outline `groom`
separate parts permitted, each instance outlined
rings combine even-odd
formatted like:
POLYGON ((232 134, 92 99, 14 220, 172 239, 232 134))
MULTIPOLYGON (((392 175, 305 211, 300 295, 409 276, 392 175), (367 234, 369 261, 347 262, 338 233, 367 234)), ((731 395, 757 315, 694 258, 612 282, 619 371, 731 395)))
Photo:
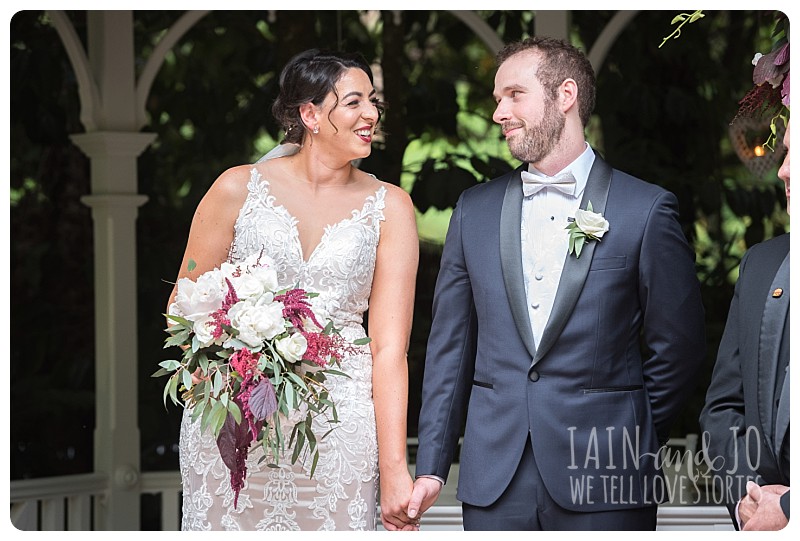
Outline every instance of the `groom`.
POLYGON ((435 293, 434 314, 425 367, 415 485, 409 505, 409 516, 418 516, 434 502, 449 471, 466 414, 457 496, 463 503, 464 528, 470 530, 596 530, 655 529, 657 504, 669 496, 655 456, 668 439, 671 423, 691 391, 704 356, 704 316, 692 253, 679 226, 677 200, 671 193, 611 168, 584 140, 584 128, 594 107, 595 77, 587 57, 569 44, 549 38, 530 38, 507 46, 499 54, 494 94, 497 104, 493 119, 501 126, 513 156, 526 163, 515 171, 462 193, 449 226, 435 293))

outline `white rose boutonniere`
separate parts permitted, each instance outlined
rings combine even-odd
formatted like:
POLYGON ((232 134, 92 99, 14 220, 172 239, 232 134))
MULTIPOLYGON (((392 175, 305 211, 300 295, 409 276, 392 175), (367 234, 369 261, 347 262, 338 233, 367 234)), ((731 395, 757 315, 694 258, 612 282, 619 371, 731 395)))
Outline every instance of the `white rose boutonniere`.
POLYGON ((609 222, 599 213, 593 212, 592 204, 588 201, 587 210, 580 209, 576 210, 575 219, 566 227, 569 231, 569 249, 568 253, 572 254, 574 252, 577 258, 579 258, 583 247, 587 240, 595 240, 599 242, 603 236, 609 229, 609 222))

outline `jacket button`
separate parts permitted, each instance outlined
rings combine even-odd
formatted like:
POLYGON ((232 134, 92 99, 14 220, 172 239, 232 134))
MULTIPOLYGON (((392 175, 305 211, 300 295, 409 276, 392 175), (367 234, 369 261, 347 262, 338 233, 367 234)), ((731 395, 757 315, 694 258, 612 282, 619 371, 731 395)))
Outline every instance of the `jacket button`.
POLYGON ((531 382, 535 382, 539 380, 539 374, 536 370, 532 370, 529 374, 529 379, 531 382))

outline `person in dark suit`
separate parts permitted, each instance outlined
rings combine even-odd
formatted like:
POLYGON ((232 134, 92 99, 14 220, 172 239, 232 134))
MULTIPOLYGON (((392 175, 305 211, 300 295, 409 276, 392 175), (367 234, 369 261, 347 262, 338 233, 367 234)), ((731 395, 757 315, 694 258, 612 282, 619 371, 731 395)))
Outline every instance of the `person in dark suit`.
POLYGON ((704 315, 692 252, 679 225, 677 200, 672 193, 612 168, 585 142, 584 129, 594 107, 595 75, 584 53, 563 41, 536 37, 506 46, 499 54, 494 93, 497 105, 493 120, 500 124, 513 156, 525 163, 517 170, 463 192, 452 214, 436 286, 433 321, 426 356, 414 490, 409 505, 409 517, 424 511, 433 503, 447 477, 466 414, 457 495, 462 502, 464 529, 503 530, 571 529, 655 529, 657 504, 669 497, 655 456, 669 437, 670 425, 689 393, 705 353, 704 315))
MULTIPOLYGON (((753 246, 745 253, 740 264, 740 272, 700 421, 703 432, 703 452, 711 473, 719 482, 713 484, 723 489, 735 527, 747 530, 779 530, 789 522, 789 483, 789 359, 790 237, 788 233, 753 246)), ((785 184, 788 212, 790 197, 790 128, 787 124, 784 140, 787 153, 778 175, 785 184)))

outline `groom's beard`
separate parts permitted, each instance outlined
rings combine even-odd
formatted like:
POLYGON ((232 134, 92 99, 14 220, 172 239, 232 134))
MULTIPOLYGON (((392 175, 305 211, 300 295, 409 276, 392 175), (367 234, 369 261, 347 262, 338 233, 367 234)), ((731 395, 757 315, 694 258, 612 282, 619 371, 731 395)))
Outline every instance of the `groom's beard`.
POLYGON ((563 133, 565 125, 565 116, 559 113, 554 100, 545 99, 543 115, 542 119, 538 124, 524 128, 524 133, 508 140, 509 149, 513 157, 523 162, 530 163, 538 163, 549 155, 560 139, 563 133))

